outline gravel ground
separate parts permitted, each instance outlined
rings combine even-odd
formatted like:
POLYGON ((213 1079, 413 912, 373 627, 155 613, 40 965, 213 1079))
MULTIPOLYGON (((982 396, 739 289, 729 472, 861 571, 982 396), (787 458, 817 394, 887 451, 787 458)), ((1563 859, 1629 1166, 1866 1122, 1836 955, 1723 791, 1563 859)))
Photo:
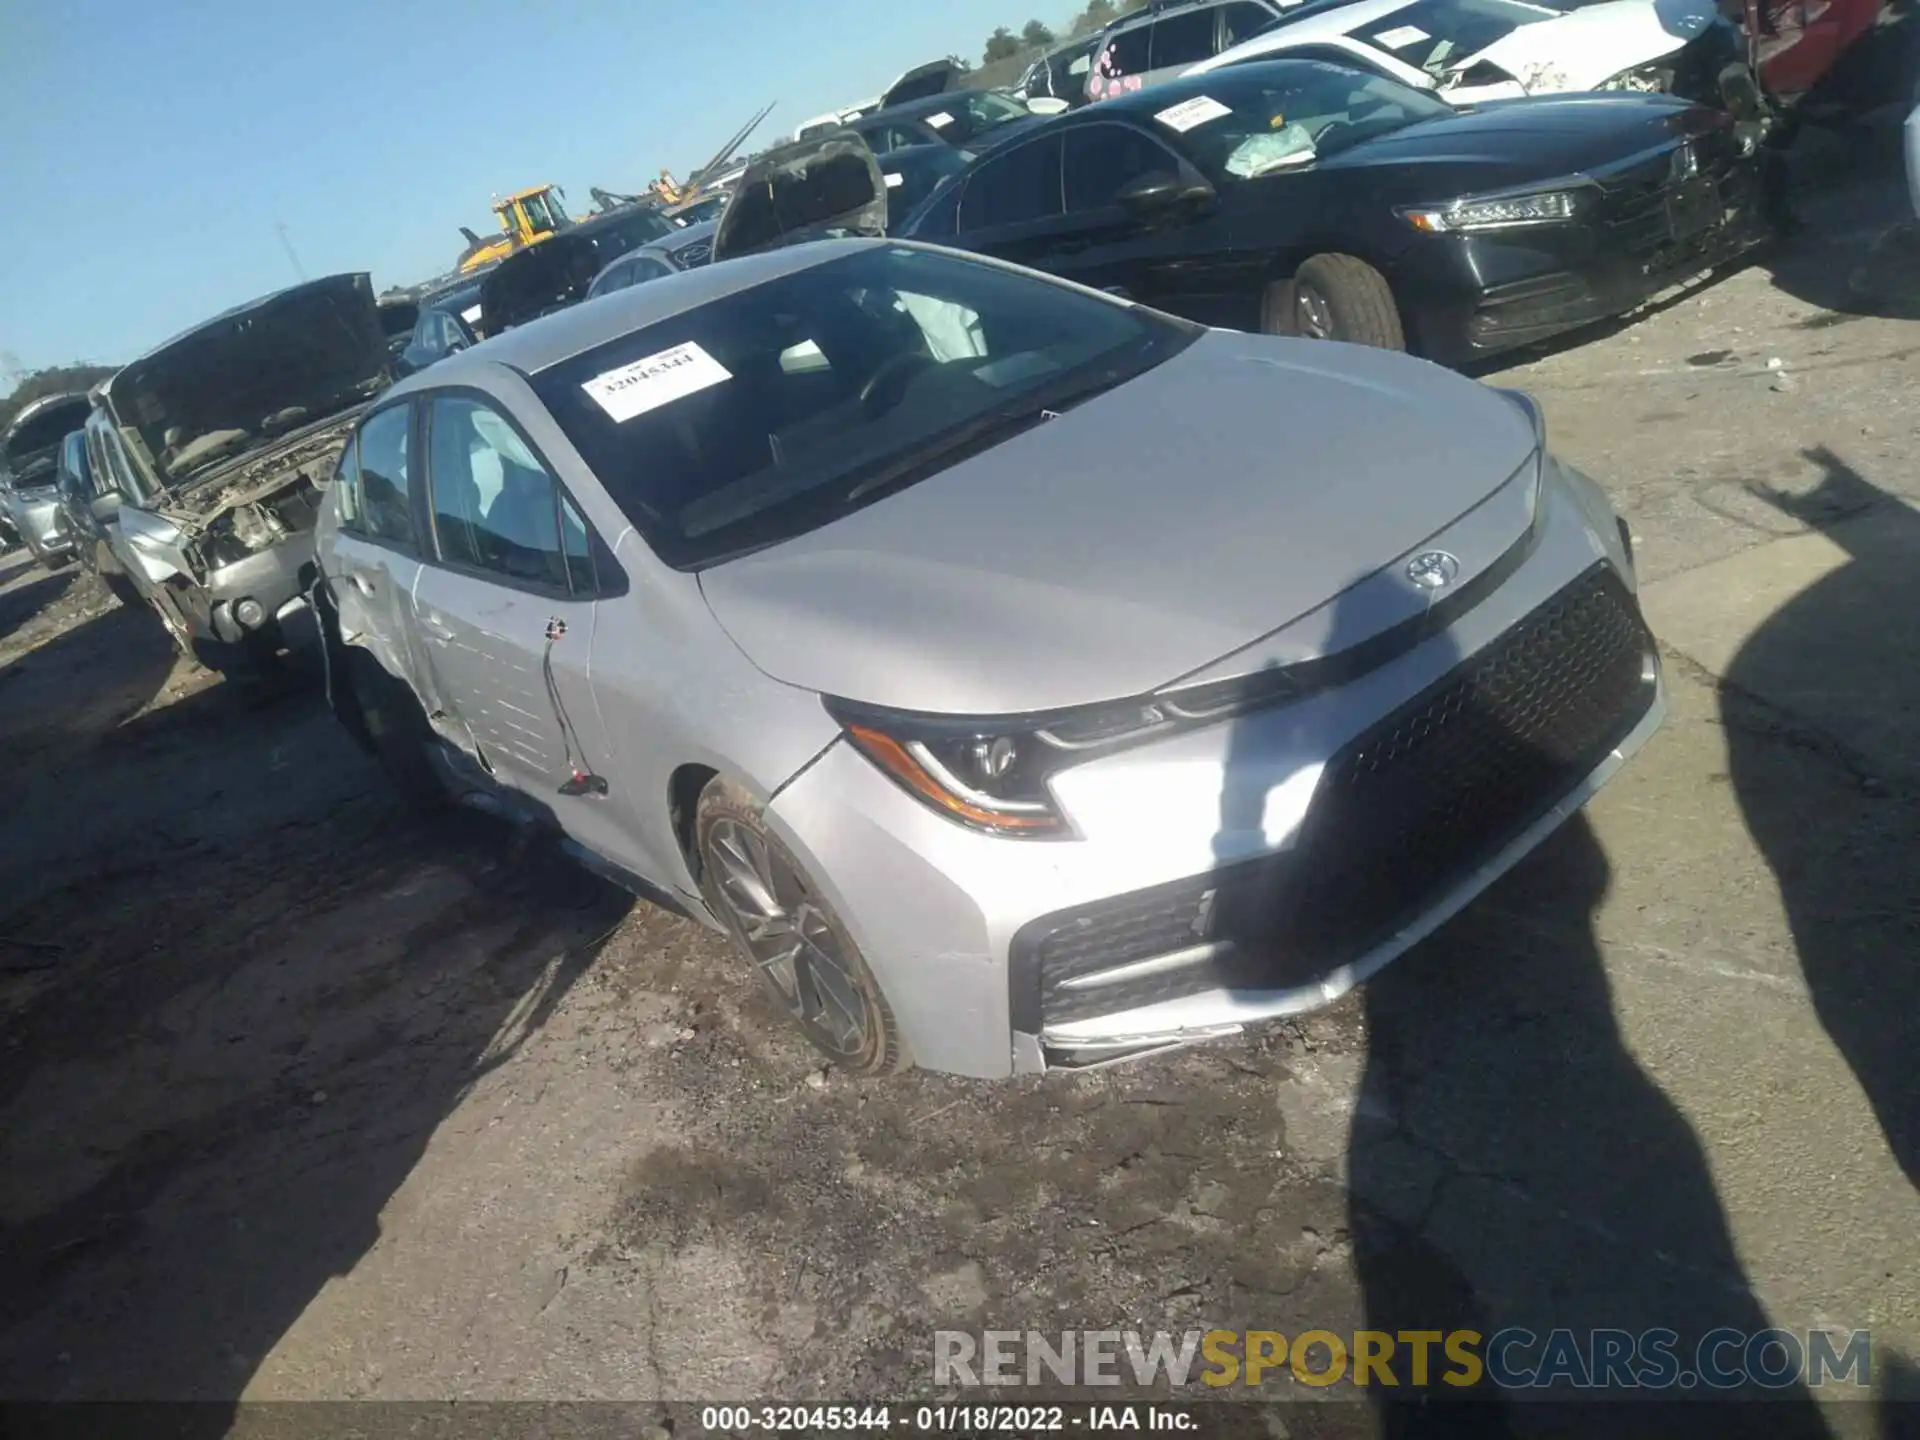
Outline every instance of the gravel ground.
MULTIPOLYGON (((1637 529, 1649 610, 1667 648, 1675 718, 1582 820, 1362 994, 1307 1020, 1126 1068, 993 1085, 922 1075, 860 1083, 819 1068, 709 934, 617 893, 470 816, 429 825, 399 812, 302 677, 252 704, 176 665, 159 629, 75 577, 0 561, 0 1395, 54 1398, 668 1400, 923 1394, 937 1327, 1269 1328, 1873 1327, 1876 1397, 1909 1394, 1920 1343, 1916 947, 1916 594, 1920 243, 1903 218, 1892 129, 1885 117, 1836 136, 1809 132, 1795 156, 1804 227, 1778 254, 1636 319, 1488 375, 1543 398, 1557 450, 1604 482, 1637 529)), ((1893 1433, 1869 1405, 1818 1407, 1797 1392, 1741 1421, 1745 1433, 1893 1433)), ((1551 1430, 1547 1413, 1514 1406, 1513 1433, 1551 1430)))

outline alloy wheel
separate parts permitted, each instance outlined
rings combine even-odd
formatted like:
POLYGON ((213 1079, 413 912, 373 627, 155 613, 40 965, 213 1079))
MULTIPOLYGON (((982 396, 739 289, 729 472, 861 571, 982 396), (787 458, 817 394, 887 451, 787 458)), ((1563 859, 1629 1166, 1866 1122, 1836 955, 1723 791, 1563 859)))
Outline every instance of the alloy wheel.
POLYGON ((868 1006, 833 926, 812 898, 802 877, 770 848, 764 836, 736 821, 723 819, 714 824, 708 838, 709 857, 721 899, 755 963, 792 1016, 830 1041, 832 1049, 846 1055, 858 1055, 868 1043, 868 1006))

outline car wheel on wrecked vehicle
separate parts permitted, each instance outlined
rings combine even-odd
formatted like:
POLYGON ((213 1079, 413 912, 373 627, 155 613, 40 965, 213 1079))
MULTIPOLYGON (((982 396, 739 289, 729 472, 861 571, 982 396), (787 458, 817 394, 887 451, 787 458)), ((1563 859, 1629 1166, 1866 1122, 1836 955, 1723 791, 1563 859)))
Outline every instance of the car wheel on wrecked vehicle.
POLYGON ((827 901, 784 845, 767 831, 749 796, 718 780, 702 792, 694 820, 702 891, 713 913, 724 920, 736 947, 753 965, 775 999, 815 1047, 852 1073, 883 1073, 910 1068, 892 1013, 858 948, 827 901))

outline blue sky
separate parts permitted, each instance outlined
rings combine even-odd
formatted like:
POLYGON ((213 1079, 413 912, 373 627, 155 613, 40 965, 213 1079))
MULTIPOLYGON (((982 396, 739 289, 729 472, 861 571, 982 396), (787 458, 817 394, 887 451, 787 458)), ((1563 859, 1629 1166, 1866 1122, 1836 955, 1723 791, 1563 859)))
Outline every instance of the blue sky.
POLYGON ((562 185, 575 214, 590 208, 589 186, 636 192, 665 165, 683 178, 765 102, 779 104, 749 145, 762 145, 819 111, 873 94, 907 66, 953 51, 976 61, 988 31, 1037 16, 1058 27, 1081 8, 1070 0, 336 0, 0 0, 0 187, 11 215, 0 273, 0 393, 12 385, 6 371, 81 360, 121 362, 218 310, 296 280, 275 228, 281 222, 307 275, 366 269, 380 289, 447 270, 461 248, 460 225, 490 232, 489 195, 549 180, 562 185))

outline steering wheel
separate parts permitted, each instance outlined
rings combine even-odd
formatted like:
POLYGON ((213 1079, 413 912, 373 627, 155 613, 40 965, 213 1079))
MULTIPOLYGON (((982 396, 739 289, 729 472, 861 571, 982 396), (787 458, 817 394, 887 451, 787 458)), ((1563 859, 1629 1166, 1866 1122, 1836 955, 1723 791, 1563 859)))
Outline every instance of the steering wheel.
POLYGON ((869 377, 858 394, 858 405, 867 414, 878 414, 898 403, 906 387, 919 372, 934 365, 932 357, 923 351, 914 350, 897 354, 882 362, 869 377), (901 392, 884 405, 875 402, 894 391, 901 392))

